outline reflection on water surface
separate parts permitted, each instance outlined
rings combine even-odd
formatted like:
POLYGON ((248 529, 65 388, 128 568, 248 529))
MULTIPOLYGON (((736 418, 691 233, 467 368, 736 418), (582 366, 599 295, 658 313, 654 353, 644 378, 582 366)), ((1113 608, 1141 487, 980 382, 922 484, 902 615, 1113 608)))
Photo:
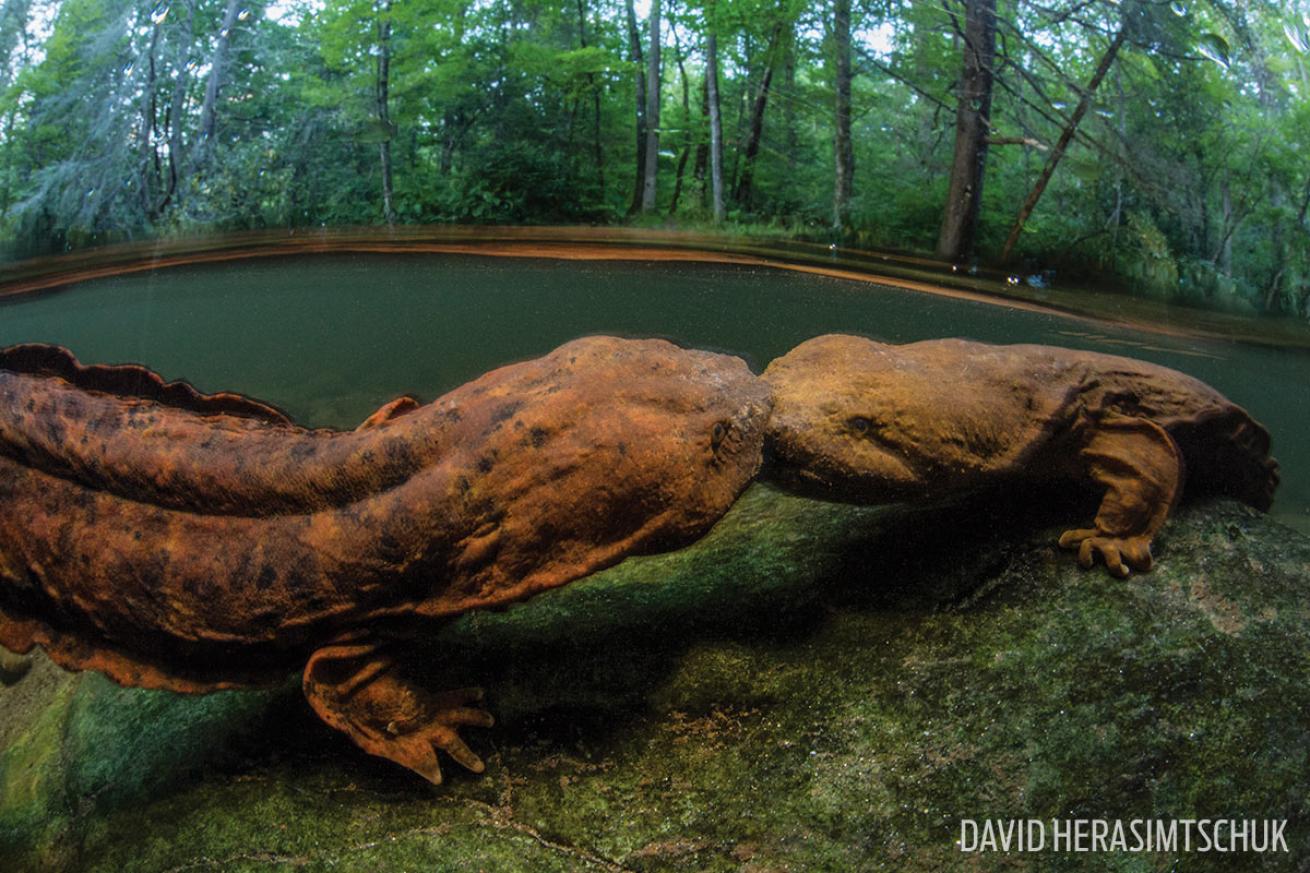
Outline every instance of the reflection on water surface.
POLYGON ((1284 474, 1275 515, 1304 530, 1310 530, 1310 409, 1301 398, 1310 379, 1310 352, 1201 338, 1174 331, 1141 330, 1045 312, 747 263, 499 257, 470 254, 356 252, 240 259, 140 271, 77 282, 39 294, 13 296, 0 304, 0 344, 40 341, 67 345, 85 362, 142 362, 171 378, 186 378, 204 391, 237 390, 276 403, 307 424, 351 428, 387 399, 408 391, 428 400, 498 365, 542 354, 571 338, 595 333, 666 337, 686 345, 743 355, 757 369, 803 340, 822 333, 849 332, 898 343, 951 335, 998 343, 1036 342, 1134 356, 1185 371, 1217 387, 1269 426, 1284 474))

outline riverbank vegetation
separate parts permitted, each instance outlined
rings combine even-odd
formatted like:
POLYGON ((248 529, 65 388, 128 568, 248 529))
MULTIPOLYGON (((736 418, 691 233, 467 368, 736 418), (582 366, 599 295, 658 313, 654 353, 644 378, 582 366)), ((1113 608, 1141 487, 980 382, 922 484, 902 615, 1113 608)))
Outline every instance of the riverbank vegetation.
POLYGON ((760 228, 812 240, 927 253, 962 266, 1001 264, 1036 283, 1074 279, 1179 302, 1310 316, 1310 3, 1214 0, 355 0, 5 0, 0 8, 0 238, 10 259, 126 240, 218 230, 435 223, 596 224, 760 228))

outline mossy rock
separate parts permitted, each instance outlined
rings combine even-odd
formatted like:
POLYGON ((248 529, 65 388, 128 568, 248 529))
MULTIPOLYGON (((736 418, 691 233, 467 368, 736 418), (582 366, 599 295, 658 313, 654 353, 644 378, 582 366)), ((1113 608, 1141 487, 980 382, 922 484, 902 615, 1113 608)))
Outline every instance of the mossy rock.
POLYGON ((191 697, 116 688, 98 675, 67 675, 44 660, 0 696, 0 855, 4 871, 325 870, 1139 870, 1297 870, 1310 834, 1310 602, 1310 541, 1243 506, 1224 501, 1183 508, 1157 546, 1158 569, 1125 583, 1080 568, 1053 548, 1053 519, 1087 510, 994 495, 954 507, 876 510, 812 503, 756 486, 706 540, 678 553, 638 559, 503 612, 469 615, 416 644, 414 656, 439 684, 484 683, 499 724, 467 735, 489 764, 481 778, 448 767, 447 784, 434 788, 386 761, 369 758, 313 718, 295 687, 191 697), (976 855, 957 849, 961 818, 1200 818, 1217 816, 1286 819, 1290 855, 976 855), (1018 518, 1003 507, 1032 506, 1018 518))

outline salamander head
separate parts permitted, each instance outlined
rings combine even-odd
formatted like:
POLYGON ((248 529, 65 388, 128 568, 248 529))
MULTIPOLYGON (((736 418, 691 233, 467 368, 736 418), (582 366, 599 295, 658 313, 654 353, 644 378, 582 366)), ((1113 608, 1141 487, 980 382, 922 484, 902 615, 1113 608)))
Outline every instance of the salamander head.
MULTIPOLYGON (((770 389, 739 358, 702 351, 681 349, 660 340, 629 341, 639 354, 640 367, 618 377, 620 387, 612 396, 628 401, 626 420, 630 427, 651 412, 650 431, 639 451, 647 455, 646 462, 668 486, 686 476, 683 487, 689 488, 687 508, 698 505, 715 515, 724 512, 756 475, 762 462, 764 438, 771 401, 770 389)), ((627 362, 611 364, 611 373, 621 373, 627 362)))
POLYGON ((920 473, 922 449, 918 438, 931 414, 923 415, 923 395, 932 393, 923 376, 906 367, 896 348, 854 336, 826 335, 805 342, 770 364, 762 376, 773 390, 774 404, 766 437, 767 466, 764 475, 790 490, 820 499, 878 502, 895 500, 915 492, 922 484, 920 473))
POLYGON ((512 495, 515 500, 540 502, 540 520, 532 522, 560 541, 599 543, 631 553, 686 542, 702 534, 727 511, 760 470, 771 395, 767 385, 738 357, 681 348, 664 340, 594 336, 572 341, 540 359, 502 368, 463 388, 467 426, 479 456, 491 460, 477 477, 479 493, 512 495), (512 399, 513 411, 501 417, 491 413, 512 399))

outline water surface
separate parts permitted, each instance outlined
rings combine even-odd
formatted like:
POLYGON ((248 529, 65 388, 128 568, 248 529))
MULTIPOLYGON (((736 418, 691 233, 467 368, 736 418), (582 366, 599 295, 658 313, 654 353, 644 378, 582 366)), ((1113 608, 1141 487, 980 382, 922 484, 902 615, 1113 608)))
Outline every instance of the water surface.
POLYGON ((953 336, 998 343, 1035 342, 1128 355, 1183 370, 1215 386, 1270 427, 1284 476, 1274 512, 1281 520, 1310 532, 1310 354, 1302 351, 1146 332, 1045 313, 770 268, 722 264, 631 261, 571 261, 425 253, 421 254, 345 254, 258 258, 123 274, 0 301, 0 345, 37 341, 67 345, 85 362, 139 362, 207 391, 234 390, 276 403, 306 424, 351 428, 383 402, 403 392, 431 399, 499 365, 544 354, 565 341, 587 334, 666 337, 681 344, 742 355, 757 369, 805 339, 824 333, 847 331, 894 343, 953 336))

